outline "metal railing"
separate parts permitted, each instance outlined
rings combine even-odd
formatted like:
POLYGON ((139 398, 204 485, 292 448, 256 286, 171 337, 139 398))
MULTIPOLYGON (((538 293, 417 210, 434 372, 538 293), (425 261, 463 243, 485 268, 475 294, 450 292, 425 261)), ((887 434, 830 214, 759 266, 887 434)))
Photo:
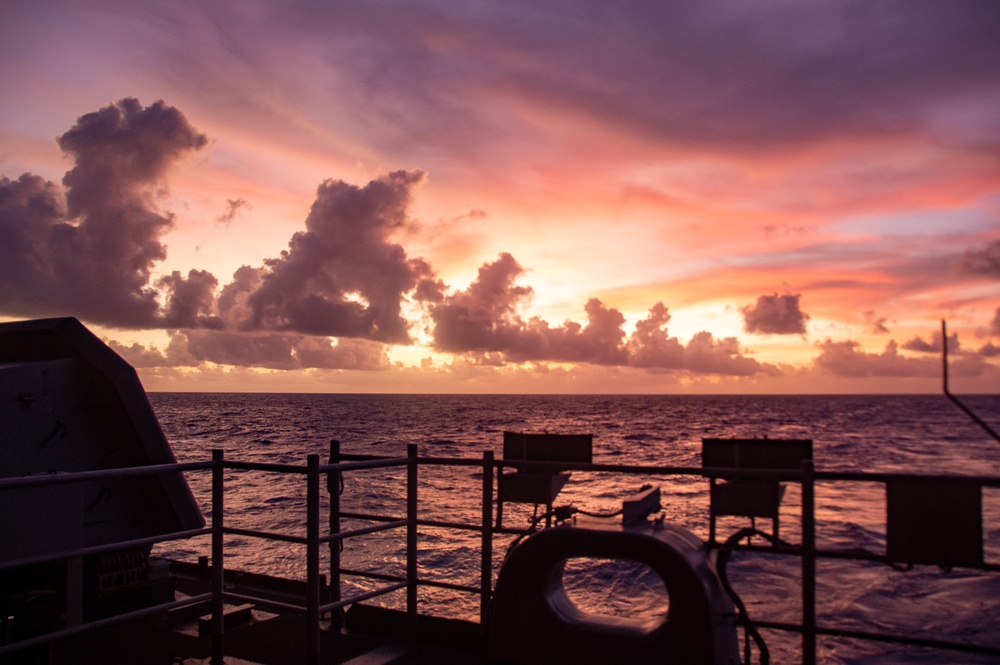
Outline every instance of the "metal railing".
MULTIPOLYGON (((66 627, 47 633, 5 644, 0 643, 0 657, 10 653, 124 622, 179 608, 202 604, 213 599, 208 593, 87 622, 83 621, 82 592, 67 589, 66 627)), ((67 562, 68 586, 82 585, 82 562, 84 558, 129 548, 144 547, 163 542, 187 539, 212 533, 210 528, 201 528, 86 547, 76 548, 0 561, 0 571, 62 561, 67 562)), ((153 465, 147 466, 40 475, 0 479, 0 491, 13 489, 59 485, 109 479, 132 478, 188 471, 213 469, 213 462, 153 465)))
MULTIPOLYGON (((211 461, 0 479, 0 490, 179 472, 211 471, 211 525, 205 528, 9 560, 0 562, 0 570, 58 561, 80 561, 87 556, 211 534, 211 592, 88 622, 78 620, 50 633, 0 645, 0 656, 17 650, 177 608, 211 604, 211 663, 224 664, 225 642, 224 601, 260 602, 305 615, 307 630, 307 661, 310 665, 321 662, 321 619, 350 605, 405 589, 406 616, 415 621, 418 614, 417 587, 428 586, 480 595, 480 620, 485 623, 494 580, 493 535, 521 533, 519 529, 498 529, 493 525, 496 474, 504 468, 545 469, 652 476, 739 477, 765 478, 801 484, 801 541, 798 546, 780 543, 769 546, 739 545, 738 550, 756 550, 801 557, 802 583, 802 618, 799 624, 758 621, 757 626, 802 634, 802 663, 815 664, 817 635, 923 646, 1000 656, 1000 649, 983 646, 818 625, 816 611, 816 561, 822 557, 888 561, 887 556, 855 550, 823 550, 816 547, 815 486, 822 482, 888 483, 897 478, 939 478, 945 476, 849 472, 817 472, 808 460, 799 471, 743 470, 724 468, 498 461, 489 450, 479 458, 418 457, 416 445, 409 445, 406 457, 383 457, 341 453, 339 442, 332 441, 328 464, 320 464, 319 455, 308 455, 305 466, 227 460, 221 450, 214 450, 211 461), (225 589, 225 537, 234 535, 295 543, 306 546, 306 592, 301 605, 281 603, 225 589), (306 488, 305 536, 226 526, 226 470, 241 470, 305 475, 306 488), (418 469, 425 465, 473 467, 482 471, 482 506, 478 524, 419 518, 418 469), (479 586, 419 579, 417 564, 417 539, 420 526, 480 532, 479 586), (406 500, 405 517, 342 511, 340 498, 342 475, 366 469, 406 468, 406 500), (406 550, 405 575, 397 576, 342 568, 339 544, 347 539, 397 529, 405 529, 406 550), (346 596, 342 592, 343 575, 364 576, 384 583, 377 588, 346 596), (325 475, 329 497, 328 532, 321 533, 321 481, 325 475), (329 584, 324 601, 321 567, 321 547, 329 545, 329 584), (371 525, 345 530, 341 528, 344 519, 373 521, 371 525)), ((982 487, 1000 488, 1000 477, 980 476, 966 479, 982 487)), ((980 569, 1000 572, 1000 564, 984 562, 980 569)), ((80 608, 67 608, 67 617, 82 617, 80 608)), ((69 594, 69 602, 81 602, 80 594, 69 594)))

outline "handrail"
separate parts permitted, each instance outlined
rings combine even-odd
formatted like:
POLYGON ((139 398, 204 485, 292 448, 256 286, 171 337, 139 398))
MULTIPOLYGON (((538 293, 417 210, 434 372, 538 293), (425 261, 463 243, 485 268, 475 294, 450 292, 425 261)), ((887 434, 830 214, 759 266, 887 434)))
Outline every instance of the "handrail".
POLYGON ((4 570, 52 562, 71 558, 86 557, 129 548, 136 548, 174 540, 181 540, 211 534, 211 528, 197 529, 163 534, 142 538, 116 542, 98 546, 83 547, 70 550, 64 550, 43 555, 37 555, 29 557, 21 557, 0 563, 0 570, 4 570))
MULTIPOLYGON (((816 624, 815 595, 816 560, 826 558, 888 561, 884 555, 858 550, 826 550, 815 547, 815 483, 827 482, 889 483, 897 479, 935 479, 962 478, 981 487, 1000 487, 1000 477, 983 475, 968 476, 882 472, 821 471, 808 462, 799 471, 678 466, 655 466, 495 460, 490 450, 480 458, 418 457, 416 446, 410 444, 406 457, 339 454, 339 443, 331 442, 330 463, 320 465, 316 455, 309 455, 306 465, 266 464, 228 460, 221 451, 213 451, 212 461, 137 467, 0 479, 0 490, 103 479, 191 471, 212 470, 212 522, 209 527, 11 560, 0 564, 0 570, 33 564, 88 556, 128 548, 212 534, 212 591, 195 597, 72 626, 44 635, 0 646, 1 654, 169 609, 211 601, 213 608, 212 663, 224 662, 224 626, 222 622, 222 600, 229 599, 252 601, 305 613, 309 618, 309 663, 319 662, 319 617, 383 594, 406 590, 407 615, 412 619, 417 615, 417 587, 427 586, 480 595, 482 622, 492 594, 493 567, 493 535, 521 533, 519 529, 499 529, 492 526, 496 471, 503 468, 576 470, 585 472, 710 477, 761 477, 802 484, 802 542, 798 546, 781 543, 771 547, 740 545, 738 549, 801 556, 803 576, 803 621, 799 625, 774 622, 757 622, 762 627, 801 632, 803 636, 803 662, 814 663, 816 635, 838 635, 860 639, 906 643, 1000 655, 1000 650, 987 647, 843 629, 816 624), (249 536, 307 545, 307 594, 302 607, 224 589, 225 535, 249 536), (224 471, 247 470, 305 475, 307 486, 306 536, 226 526, 225 521, 225 492, 224 471), (438 465, 482 468, 482 512, 480 525, 422 518, 418 514, 418 467, 438 465), (480 586, 419 578, 416 563, 417 532, 420 526, 482 532, 480 586), (407 470, 406 517, 340 511, 340 475, 353 471, 406 466, 407 470), (347 569, 340 566, 339 544, 346 539, 399 528, 406 528, 406 574, 401 576, 347 569), (388 583, 377 588, 342 597, 340 586, 340 574, 365 576, 388 583), (319 549, 324 544, 330 545, 330 592, 326 602, 320 602, 319 549), (325 474, 330 495, 330 529, 324 534, 319 530, 319 479, 325 474), (340 528, 340 518, 368 520, 376 524, 347 529, 340 528)), ((980 570, 1000 572, 1000 565, 986 561, 980 570)))
POLYGON ((115 468, 84 471, 43 473, 26 476, 0 478, 0 491, 10 489, 28 487, 54 485, 96 480, 136 477, 173 473, 190 470, 206 470, 212 468, 213 462, 194 462, 190 463, 177 463, 115 468))

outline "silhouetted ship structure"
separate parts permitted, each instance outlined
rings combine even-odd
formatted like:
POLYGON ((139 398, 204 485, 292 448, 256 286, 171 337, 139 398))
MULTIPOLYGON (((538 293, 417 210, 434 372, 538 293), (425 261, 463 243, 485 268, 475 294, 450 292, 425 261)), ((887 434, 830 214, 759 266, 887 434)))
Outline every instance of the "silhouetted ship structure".
POLYGON ((816 561, 823 557, 854 557, 888 563, 1000 570, 983 559, 982 487, 1000 487, 1000 478, 823 472, 813 468, 811 440, 704 439, 702 468, 594 465, 591 435, 505 433, 502 458, 421 458, 413 445, 396 459, 343 453, 335 441, 324 464, 314 454, 301 466, 240 462, 215 451, 210 461, 177 464, 132 367, 72 318, 0 324, 0 385, 3 389, 0 473, 0 663, 352 663, 654 663, 725 665, 769 659, 759 626, 801 633, 801 662, 815 663, 817 635, 913 644, 964 652, 1000 655, 996 648, 817 625, 816 615, 816 561), (709 479, 709 542, 651 515, 660 511, 659 488, 649 487, 623 501, 620 517, 588 517, 552 504, 573 470, 650 475, 696 475, 709 479), (582 611, 567 594, 562 581, 563 566, 571 559, 620 560, 642 564, 662 580, 670 607, 657 617, 641 619, 582 611), (816 480, 885 484, 887 505, 886 552, 822 551, 816 547, 814 489, 816 480), (270 533, 226 526, 224 470, 294 473, 304 478, 307 500, 305 536, 270 533), (797 624, 753 623, 725 574, 729 555, 734 550, 767 552, 801 559, 801 621, 797 624), (467 523, 444 522, 418 513, 418 469, 435 465, 467 467, 482 474, 481 513, 467 523), (417 568, 417 534, 422 526, 479 533, 478 586, 423 580, 417 568), (227 535, 291 541, 305 545, 306 581, 235 571, 224 567, 227 535), (363 469, 395 467, 406 469, 406 515, 357 514, 341 510, 341 477, 363 469), (405 575, 345 570, 340 564, 340 542, 382 531, 396 531, 405 542, 405 575), (424 585, 479 596, 480 622, 435 617, 419 611, 417 590, 424 585), (787 484, 801 485, 801 543, 789 545, 780 538, 780 507, 787 484), (150 556, 155 543, 208 536, 212 547, 194 564, 150 556), (545 506, 530 531, 503 526, 503 506, 513 502, 545 506), (187 485, 184 473, 212 473, 211 522, 207 524, 187 485), (717 543, 716 520, 726 515, 769 519, 771 533, 748 527, 717 543), (348 596, 341 581, 348 574, 377 580, 378 588, 348 596), (502 566, 494 566, 494 535, 518 535, 502 566), (393 592, 406 594, 405 610, 389 610, 365 602, 393 592), (321 573, 321 549, 329 549, 329 569, 321 573), (330 489, 328 513, 321 512, 321 495, 330 489), (368 526, 340 528, 345 518, 368 526))

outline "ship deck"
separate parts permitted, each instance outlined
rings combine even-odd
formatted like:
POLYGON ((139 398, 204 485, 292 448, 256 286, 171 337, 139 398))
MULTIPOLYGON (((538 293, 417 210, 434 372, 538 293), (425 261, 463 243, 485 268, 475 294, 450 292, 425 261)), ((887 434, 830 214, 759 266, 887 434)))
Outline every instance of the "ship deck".
MULTIPOLYGON (((462 665, 481 665, 500 662, 487 658, 478 623, 420 616, 414 626, 409 626, 404 612, 360 604, 347 611, 341 626, 332 626, 327 618, 320 632, 320 643, 325 663, 340 665, 421 665, 435 663, 462 665)), ((47 662, 53 665, 79 665, 83 663, 128 663, 132 665, 191 665, 212 663, 212 641, 209 633, 198 629, 204 618, 190 615, 181 617, 167 613, 128 621, 55 641, 44 655, 26 653, 11 663, 47 662)), ((303 616, 268 612, 254 607, 244 619, 226 627, 224 662, 228 665, 285 665, 308 662, 308 629, 303 616)))

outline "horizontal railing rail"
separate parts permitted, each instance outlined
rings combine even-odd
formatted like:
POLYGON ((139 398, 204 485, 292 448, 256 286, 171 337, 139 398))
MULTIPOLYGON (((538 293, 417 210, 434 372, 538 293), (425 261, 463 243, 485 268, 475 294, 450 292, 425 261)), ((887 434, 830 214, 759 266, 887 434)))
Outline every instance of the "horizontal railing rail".
POLYGON ((71 626, 41 635, 23 639, 8 644, 0 645, 0 656, 35 646, 50 643, 55 640, 71 637, 85 633, 173 610, 195 605, 204 604, 212 599, 212 593, 207 593, 156 605, 138 610, 71 626))
POLYGON ((213 467, 212 461, 200 462, 163 464, 132 467, 126 467, 84 471, 41 473, 27 476, 0 478, 0 491, 9 489, 74 483, 86 481, 136 477, 174 473, 193 470, 207 470, 213 467))
MULTIPOLYGON (((321 465, 316 455, 309 455, 305 465, 250 462, 226 459, 222 451, 213 451, 212 461, 165 464, 0 479, 0 491, 110 479, 179 473, 212 471, 211 525, 201 528, 3 560, 0 570, 88 557, 119 550, 211 535, 212 547, 212 591, 122 614, 69 625, 49 633, 0 645, 0 655, 176 608, 212 603, 212 663, 223 663, 224 645, 223 600, 253 602, 306 615, 309 627, 308 663, 319 663, 320 617, 373 598, 405 590, 407 616, 414 619, 417 613, 417 587, 431 587, 480 596, 481 620, 485 620, 494 578, 493 536, 522 534, 524 529, 498 527, 493 524, 496 478, 506 470, 566 471, 649 476, 689 476, 697 478, 762 478, 801 485, 801 531, 799 544, 780 542, 767 545, 737 544, 735 549, 801 557, 803 564, 803 619, 800 623, 756 621, 761 628, 797 632, 803 634, 803 663, 815 662, 816 636, 821 635, 879 642, 887 642, 1000 656, 1000 650, 988 646, 822 625, 816 621, 816 559, 830 558, 892 563, 884 553, 855 549, 819 548, 815 541, 815 487, 838 482, 889 484, 899 480, 935 480, 960 478, 981 488, 1000 488, 1000 477, 987 475, 921 474, 894 472, 823 471, 814 469, 810 461, 800 469, 742 469, 672 465, 534 462, 519 460, 495 460, 489 450, 480 458, 420 456, 411 444, 405 457, 340 453, 338 442, 331 442, 330 461, 321 465), (225 474, 229 470, 305 476, 306 486, 305 535, 225 525, 225 474), (306 546, 306 594, 301 605, 224 587, 226 536, 260 538, 306 546), (482 508, 478 523, 421 517, 418 510, 418 468, 438 466, 481 469, 482 508), (448 529, 481 534, 479 585, 421 577, 417 567, 417 535, 420 528, 448 529), (407 484, 405 516, 342 510, 339 502, 342 476, 359 471, 405 467, 407 484), (406 548, 405 574, 395 575, 340 566, 340 547, 345 540, 393 530, 405 530, 406 548), (367 577, 380 583, 377 588, 342 594, 341 576, 367 577), (329 523, 325 533, 320 527, 320 486, 324 476, 329 497, 329 523), (325 601, 320 574, 320 546, 329 546, 330 568, 325 601), (369 521, 344 529, 341 520, 369 521)), ((988 561, 972 567, 990 572, 1000 571, 1000 563, 988 561)))
MULTIPOLYGON (((210 592, 178 600, 153 604, 147 607, 86 621, 69 617, 82 617, 82 591, 74 593, 67 589, 67 603, 78 605, 66 608, 67 626, 0 645, 0 656, 29 648, 176 609, 204 604, 213 598, 210 592)), ((0 478, 0 498, 4 491, 79 483, 209 470, 214 467, 213 461, 161 464, 81 471, 45 473, 19 477, 0 478)), ((0 562, 0 570, 6 571, 62 561, 79 560, 98 555, 129 549, 149 547, 156 544, 208 535, 212 533, 212 528, 204 528, 164 533, 138 538, 118 540, 97 545, 84 546, 26 556, 15 556, 0 562)))

